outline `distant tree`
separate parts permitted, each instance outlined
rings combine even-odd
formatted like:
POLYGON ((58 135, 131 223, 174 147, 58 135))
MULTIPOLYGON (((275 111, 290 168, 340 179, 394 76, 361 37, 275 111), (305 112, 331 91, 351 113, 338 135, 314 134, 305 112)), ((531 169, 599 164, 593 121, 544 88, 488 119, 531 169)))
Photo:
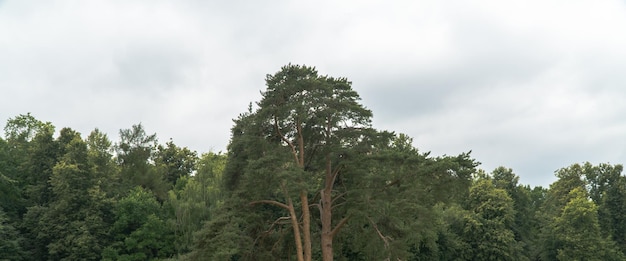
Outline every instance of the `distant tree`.
POLYGON ((85 141, 87 145, 87 159, 92 169, 94 177, 97 183, 107 195, 108 198, 116 198, 120 185, 120 171, 113 159, 113 146, 107 135, 103 133, 99 130, 95 128, 90 134, 85 141))
POLYGON ((162 171, 165 180, 173 185, 176 184, 177 180, 182 177, 189 177, 195 169, 198 158, 197 153, 186 148, 182 148, 175 145, 171 139, 164 145, 158 145, 155 156, 155 165, 162 171))
MULTIPOLYGON (((21 114, 8 120, 4 128, 5 132, 5 138, 11 142, 28 142, 32 140, 38 133, 45 129, 49 129, 51 126, 51 122, 43 122, 37 119, 29 113, 25 115, 21 114)), ((13 144, 16 146, 18 144, 13 144)))
POLYGON ((172 230, 163 217, 164 212, 161 206, 152 193, 140 187, 136 187, 125 197, 119 200, 115 207, 115 221, 112 226, 110 231, 115 241, 101 252, 103 260, 148 260, 171 257, 174 253, 174 235, 172 230))
POLYGON ((541 246, 540 256, 542 260, 557 260, 558 250, 561 246, 561 242, 557 237, 553 223, 555 218, 561 215, 561 211, 570 200, 573 194, 569 192, 577 188, 585 190, 586 184, 583 179, 584 175, 582 166, 578 164, 573 164, 571 166, 557 170, 555 174, 558 180, 551 184, 547 192, 543 203, 540 209, 538 217, 540 221, 539 245, 541 246))
POLYGON ((21 212, 23 212, 25 208, 24 204, 25 204, 19 182, 17 178, 15 161, 13 159, 7 142, 0 138, 0 209, 3 209, 7 215, 9 219, 17 219, 21 212))
POLYGON ((617 244, 622 252, 626 253, 626 178, 621 174, 624 166, 620 165, 600 164, 596 166, 586 162, 583 167, 590 197, 598 208, 599 223, 604 236, 610 236, 617 244))
POLYGON ((9 221, 9 219, 1 207, 0 209, 0 260, 13 260, 11 261, 19 260, 23 260, 25 254, 21 247, 20 241, 22 239, 17 230, 9 221))
POLYGON ((154 165, 154 157, 156 153, 158 139, 155 134, 148 135, 141 124, 137 124, 128 129, 124 129, 120 130, 120 141, 115 146, 115 150, 117 154, 117 161, 120 167, 122 187, 123 191, 128 191, 136 186, 140 186, 150 190, 161 200, 166 200, 170 185, 166 183, 165 178, 157 169, 154 165))
POLYGON ((177 251, 179 254, 191 251, 194 241, 194 233, 201 229, 203 224, 211 218, 214 211, 223 199, 221 191, 221 178, 226 159, 226 155, 221 154, 207 153, 202 155, 198 162, 198 168, 197 173, 193 176, 183 176, 179 178, 177 184, 173 190, 169 192, 169 196, 168 203, 173 209, 175 231, 177 238, 177 251))
POLYGON ((35 231, 40 239, 47 241, 48 258, 54 260, 94 260, 99 258, 99 254, 108 242, 108 227, 111 221, 112 215, 111 210, 112 202, 99 185, 105 180, 98 179, 94 171, 95 167, 89 160, 87 143, 81 139, 80 134, 69 129, 63 129, 59 138, 59 144, 63 145, 62 151, 64 152, 59 161, 54 167, 50 179, 52 198, 47 207, 35 211, 40 213, 36 222, 35 231))
POLYGON ((514 218, 514 214, 513 201, 504 189, 499 189, 495 187, 490 179, 478 179, 470 189, 470 193, 467 202, 468 209, 470 213, 464 217, 464 221, 463 238, 470 247, 469 256, 469 260, 518 260, 521 255, 521 249, 517 243, 513 231, 509 229, 513 226, 514 218))
POLYGON ((575 188, 569 192, 570 200, 563 209, 561 215, 556 218, 554 222, 554 230, 560 243, 557 252, 557 259, 562 261, 569 260, 624 260, 625 256, 619 251, 611 240, 608 240, 601 236, 596 205, 588 199, 586 191, 581 188, 575 188))
POLYGON ((61 149, 63 145, 53 137, 55 128, 51 125, 45 125, 45 128, 40 129, 29 143, 25 160, 22 164, 20 169, 21 177, 17 178, 23 182, 24 190, 26 194, 26 198, 30 201, 30 204, 46 205, 52 197, 50 185, 48 181, 52 174, 52 170, 62 153, 61 149))
POLYGON ((510 228, 514 233, 516 241, 523 250, 522 252, 518 254, 517 260, 530 260, 536 258, 538 254, 537 250, 539 227, 539 222, 535 214, 538 209, 533 204, 531 196, 531 190, 529 186, 523 186, 519 184, 519 177, 513 173, 512 169, 508 169, 503 167, 497 167, 491 174, 495 188, 504 189, 513 201, 514 220, 510 228))

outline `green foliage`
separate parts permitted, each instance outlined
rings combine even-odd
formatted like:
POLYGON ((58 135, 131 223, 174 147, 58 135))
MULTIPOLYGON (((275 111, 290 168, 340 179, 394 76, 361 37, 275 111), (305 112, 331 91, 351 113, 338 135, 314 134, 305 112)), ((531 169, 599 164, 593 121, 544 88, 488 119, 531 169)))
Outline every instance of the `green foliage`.
POLYGON ((120 167, 121 189, 126 192, 136 186, 140 186, 153 191, 158 198, 163 201, 167 198, 167 192, 172 185, 166 182, 165 177, 153 164, 158 145, 156 134, 147 135, 141 124, 137 124, 128 129, 124 129, 120 130, 120 141, 115 146, 115 150, 117 154, 117 161, 120 167))
POLYGON ((174 235, 172 230, 168 223, 162 218, 163 212, 160 204, 152 193, 140 187, 136 187, 125 197, 119 200, 115 207, 115 221, 112 226, 110 232, 115 241, 102 252, 102 258, 105 260, 141 260, 171 257, 174 253, 174 235))
POLYGON ((499 189, 495 187, 490 179, 478 179, 470 189, 469 197, 466 204, 470 212, 463 217, 464 225, 462 236, 465 241, 470 247, 469 254, 470 260, 517 260, 520 255, 520 250, 513 233, 510 228, 514 221, 514 216, 513 201, 504 189, 499 189))
POLYGON ((539 221, 536 217, 535 213, 538 209, 537 204, 533 204, 533 200, 531 194, 532 192, 529 186, 523 186, 518 184, 519 180, 518 176, 514 174, 512 170, 502 167, 497 167, 492 173, 493 181, 495 188, 504 189, 513 201, 514 220, 510 227, 515 236, 515 239, 523 250, 518 256, 518 260, 532 260, 537 258, 539 254, 538 238, 539 228, 539 221))
POLYGON ((188 177, 195 169, 197 158, 197 153, 191 151, 187 148, 181 148, 175 145, 171 139, 165 146, 159 145, 155 156, 155 165, 163 171, 165 180, 172 184, 176 184, 177 180, 182 177, 188 177))
POLYGON ((10 261, 22 260, 25 254, 20 245, 22 239, 17 231, 13 225, 9 223, 9 220, 4 211, 0 207, 0 261, 10 261))
POLYGON ((624 260, 625 256, 617 250, 613 242, 601 236, 597 211, 597 207, 592 201, 588 199, 587 192, 581 188, 575 188, 569 192, 570 200, 563 209, 561 215, 556 218, 554 222, 554 230, 560 242, 557 257, 558 260, 624 260))
POLYGON ((177 253, 185 253, 191 251, 194 241, 193 233, 203 228, 201 227, 206 221, 210 220, 212 212, 216 210, 222 199, 221 186, 221 178, 226 159, 225 155, 212 153, 202 154, 201 158, 198 162, 199 167, 196 175, 189 177, 181 177, 178 182, 174 190, 169 192, 169 202, 174 212, 174 226, 177 237, 176 241, 177 253))
POLYGON ((372 113, 359 102, 360 98, 347 79, 319 75, 314 67, 289 64, 266 78, 267 87, 256 107, 251 106, 235 120, 227 154, 201 154, 176 146, 172 140, 159 145, 155 134, 148 135, 141 124, 120 130, 119 142, 113 142, 96 128, 84 141, 76 130, 62 128, 55 139, 55 127, 28 114, 15 116, 7 121, 4 138, 0 138, 0 260, 297 260, 323 260, 626 260, 626 181, 622 165, 600 164, 575 164, 555 171, 557 181, 546 188, 519 184, 519 178, 511 169, 499 167, 489 174, 475 168, 480 164, 467 153, 451 156, 435 156, 416 150, 410 136, 372 129, 371 122, 372 113), (296 231, 311 242, 311 256, 297 242, 296 231))
POLYGON ((620 175, 623 169, 622 165, 599 164, 596 167, 587 162, 584 167, 585 178, 587 182, 589 190, 589 196, 598 207, 598 214, 599 222, 603 236, 609 236, 616 242, 622 252, 626 252, 626 177, 620 175))
POLYGON ((53 137, 54 131, 54 127, 41 129, 29 143, 26 151, 27 155, 19 170, 22 176, 18 178, 24 181, 24 189, 27 197, 32 203, 37 204, 46 205, 52 197, 50 184, 48 182, 52 174, 52 170, 62 153, 61 148, 63 145, 59 144, 59 141, 55 141, 53 137))
POLYGON ((255 225, 244 219, 243 213, 250 209, 243 207, 246 204, 242 202, 233 202, 231 199, 226 201, 222 208, 218 209, 212 219, 204 224, 198 235, 193 252, 186 258, 191 260, 273 260, 266 258, 272 254, 269 254, 262 249, 255 249, 258 245, 263 243, 263 238, 259 238, 255 239, 249 236, 249 231, 255 225))
POLYGON ((18 182, 15 163, 7 142, 0 138, 0 209, 4 210, 6 214, 15 219, 23 210, 24 206, 24 200, 21 194, 21 189, 18 182))
POLYGON ((64 154, 54 167, 49 181, 53 196, 47 208, 41 209, 29 209, 39 212, 38 218, 33 228, 38 235, 37 239, 45 239, 48 257, 57 260, 93 260, 98 259, 99 254, 107 243, 108 235, 107 227, 110 221, 112 203, 101 189, 93 171, 94 168, 88 160, 88 153, 87 144, 81 139, 79 134, 68 129, 63 130, 58 142, 63 145, 64 154))
POLYGON ((50 122, 43 122, 38 120, 33 116, 29 112, 25 115, 19 115, 8 120, 4 128, 5 132, 5 138, 12 142, 27 142, 32 140, 38 133, 48 129, 54 128, 50 122))
MULTIPOLYGON (((245 238, 253 239, 254 245, 237 254, 243 258, 258 259, 284 259, 295 258, 294 232, 287 218, 291 215, 281 204, 293 204, 295 209, 300 209, 309 197, 319 209, 311 208, 313 221, 323 227, 311 226, 314 251, 319 255, 324 248, 317 241, 324 233, 324 228, 339 226, 337 239, 333 244, 336 257, 340 252, 346 255, 370 259, 395 258, 403 259, 411 256, 411 248, 422 244, 433 246, 438 236, 436 230, 430 224, 436 219, 431 209, 439 202, 452 202, 465 198, 477 163, 466 154, 433 158, 416 151, 409 136, 377 131, 370 127, 371 112, 358 103, 359 97, 346 79, 318 75, 314 68, 289 64, 275 74, 266 77, 267 88, 257 110, 250 109, 235 120, 224 177, 225 187, 233 202, 254 203, 243 212, 236 212, 233 220, 246 221, 245 238), (318 203, 326 195, 318 191, 330 191, 333 206, 330 216, 321 217, 323 205, 318 203)), ((221 233, 230 233, 224 228, 217 227, 202 233, 209 233, 216 238, 224 238, 221 233)), ((200 252, 226 243, 207 240, 200 252)))

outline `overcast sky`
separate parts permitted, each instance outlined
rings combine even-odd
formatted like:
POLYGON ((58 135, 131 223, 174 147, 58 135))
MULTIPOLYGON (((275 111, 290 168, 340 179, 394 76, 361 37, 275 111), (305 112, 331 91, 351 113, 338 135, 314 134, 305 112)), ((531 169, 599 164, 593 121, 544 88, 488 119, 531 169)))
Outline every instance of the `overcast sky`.
POLYGON ((362 103, 374 112, 374 127, 408 134, 414 138, 415 146, 434 155, 453 155, 470 150, 488 173, 499 165, 512 168, 524 184, 546 186, 555 180, 554 170, 580 162, 623 164, 626 160, 626 4, 622 1, 461 1, 100 1, 0 1, 0 126, 9 118, 30 112, 38 119, 52 122, 57 128, 70 127, 79 131, 86 137, 93 128, 99 128, 116 142, 119 130, 141 122, 149 133, 156 133, 162 143, 172 138, 176 144, 199 152, 224 151, 229 141, 232 119, 247 109, 248 104, 259 100, 266 74, 272 74, 288 63, 316 66, 321 74, 348 78, 362 98, 362 103))

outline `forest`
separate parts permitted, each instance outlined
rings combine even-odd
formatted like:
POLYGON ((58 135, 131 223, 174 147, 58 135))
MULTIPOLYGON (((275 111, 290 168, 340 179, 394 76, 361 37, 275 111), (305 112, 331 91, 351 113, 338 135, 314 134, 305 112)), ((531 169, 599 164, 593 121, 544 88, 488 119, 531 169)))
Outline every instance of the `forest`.
POLYGON ((365 260, 626 260, 626 181, 622 165, 578 163, 555 170, 557 180, 546 188, 521 184, 512 169, 499 167, 489 172, 481 169, 479 161, 471 156, 470 149, 458 155, 432 155, 415 147, 411 137, 391 130, 377 130, 372 125, 372 112, 365 107, 348 79, 320 75, 314 67, 290 64, 267 76, 262 98, 235 116, 226 153, 201 153, 176 145, 173 140, 162 142, 141 124, 122 129, 114 140, 97 129, 84 135, 68 127, 57 129, 53 124, 28 113, 12 117, 6 123, 0 143, 0 260, 365 260))

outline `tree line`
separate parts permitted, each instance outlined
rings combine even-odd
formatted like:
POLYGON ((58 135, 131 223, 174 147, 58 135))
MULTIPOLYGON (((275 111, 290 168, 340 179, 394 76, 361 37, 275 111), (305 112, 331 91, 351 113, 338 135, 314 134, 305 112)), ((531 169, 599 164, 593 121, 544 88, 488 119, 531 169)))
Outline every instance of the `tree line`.
POLYGON ((415 260, 626 260, 626 183, 622 165, 581 163, 562 168, 554 172, 558 179, 547 188, 519 184, 519 178, 510 168, 500 167, 487 174, 469 152, 453 155, 434 156, 418 150, 409 136, 375 128, 371 125, 372 112, 362 105, 358 94, 347 79, 320 75, 314 67, 289 64, 267 77, 262 98, 234 120, 227 153, 198 153, 177 145, 171 140, 161 143, 140 124, 119 131, 119 138, 115 142, 97 128, 86 136, 70 128, 62 128, 57 134, 55 126, 26 113, 10 118, 4 128, 4 138, 0 138, 0 260, 415 260))

